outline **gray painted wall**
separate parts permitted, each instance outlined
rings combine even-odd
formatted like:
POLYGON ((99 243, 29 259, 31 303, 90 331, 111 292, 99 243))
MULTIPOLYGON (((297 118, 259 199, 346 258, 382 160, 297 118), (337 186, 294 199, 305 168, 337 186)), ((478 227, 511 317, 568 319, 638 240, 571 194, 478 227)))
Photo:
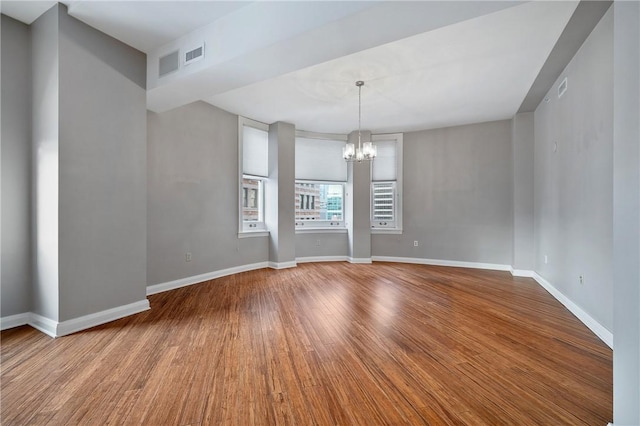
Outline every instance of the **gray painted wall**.
POLYGON ((614 2, 614 74, 613 183, 613 275, 614 284, 613 327, 614 337, 614 425, 620 426, 640 425, 640 194, 640 2, 614 2))
POLYGON ((404 134, 403 193, 403 235, 372 235, 372 255, 377 256, 388 256, 462 261, 510 265, 512 257, 512 173, 511 124, 509 120, 408 133, 404 134), (419 246, 414 248, 413 241, 419 241, 419 246))
POLYGON ((58 20, 59 10, 57 4, 41 16, 31 25, 32 45, 32 119, 33 208, 34 212, 33 244, 34 262, 31 312, 58 322, 59 306, 58 281, 59 277, 58 256, 58 158, 59 144, 58 135, 59 111, 58 20))
POLYGON ((535 200, 536 271, 608 330, 612 330, 613 311, 612 264, 612 146, 613 128, 613 17, 611 9, 600 22, 547 94, 548 102, 542 102, 535 111, 535 200), (558 99, 558 86, 564 77, 568 77, 567 92, 558 99), (584 284, 580 284, 579 276, 584 276, 584 284), (546 254, 549 263, 543 262, 546 254))
POLYGON ((320 232, 316 233, 300 233, 295 235, 295 252, 296 258, 323 256, 349 256, 349 242, 347 233, 325 233, 320 232))
POLYGON ((1 267, 0 288, 1 296, 0 316, 4 317, 24 313, 30 311, 31 277, 31 233, 30 229, 31 209, 31 47, 30 30, 28 26, 1 14, 1 73, 2 78, 1 87, 1 173, 1 242, 0 249, 1 267))
POLYGON ((66 320, 146 299, 146 94, 144 82, 146 59, 145 55, 67 15, 65 6, 60 6, 59 27, 59 225, 60 321, 66 320))
POLYGON ((238 117, 203 102, 197 102, 160 114, 148 113, 147 130, 147 177, 148 181, 147 238, 147 285, 153 285, 242 265, 268 261, 268 237, 238 238, 238 117), (192 262, 185 262, 185 252, 192 252, 192 262))
POLYGON ((534 116, 533 112, 517 113, 512 120, 513 171, 513 260, 511 264, 514 270, 521 270, 530 271, 534 270, 535 262, 534 235, 534 146, 535 142, 534 133, 534 116))

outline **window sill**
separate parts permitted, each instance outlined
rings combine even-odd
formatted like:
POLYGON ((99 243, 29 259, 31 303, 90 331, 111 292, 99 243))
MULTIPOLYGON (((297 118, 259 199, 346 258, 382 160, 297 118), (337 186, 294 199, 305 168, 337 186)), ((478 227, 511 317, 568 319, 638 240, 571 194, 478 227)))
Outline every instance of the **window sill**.
POLYGON ((402 229, 396 228, 372 228, 371 230, 371 234, 394 234, 398 235, 403 233, 402 229))
POLYGON ((297 229, 295 230, 296 234, 305 234, 326 233, 336 233, 340 234, 348 232, 347 228, 343 227, 318 227, 314 228, 297 229))
POLYGON ((269 231, 265 230, 257 230, 253 231, 243 231, 238 233, 238 238, 244 238, 261 237, 265 237, 270 235, 269 231))

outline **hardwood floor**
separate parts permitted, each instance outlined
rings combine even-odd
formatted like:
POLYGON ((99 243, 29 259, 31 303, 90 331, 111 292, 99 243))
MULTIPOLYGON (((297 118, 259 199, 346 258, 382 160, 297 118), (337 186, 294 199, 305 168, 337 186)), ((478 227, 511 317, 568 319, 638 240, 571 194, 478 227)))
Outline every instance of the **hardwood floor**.
POLYGON ((1 332, 1 421, 2 425, 125 424, 172 425, 260 425, 264 424, 329 425, 427 424, 434 425, 603 425, 612 420, 612 351, 533 280, 513 277, 507 272, 386 263, 355 265, 344 263, 318 263, 285 270, 259 269, 148 297, 152 310, 69 336, 54 340, 26 326, 1 332))

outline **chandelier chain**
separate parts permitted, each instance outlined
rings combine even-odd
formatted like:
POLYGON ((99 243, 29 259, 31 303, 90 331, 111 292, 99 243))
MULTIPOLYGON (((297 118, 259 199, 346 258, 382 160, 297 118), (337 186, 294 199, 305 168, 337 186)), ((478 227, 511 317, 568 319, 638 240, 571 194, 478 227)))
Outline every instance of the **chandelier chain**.
POLYGON ((361 93, 362 85, 364 84, 358 84, 359 96, 359 115, 358 113, 359 118, 358 127, 358 147, 361 148, 361 93))

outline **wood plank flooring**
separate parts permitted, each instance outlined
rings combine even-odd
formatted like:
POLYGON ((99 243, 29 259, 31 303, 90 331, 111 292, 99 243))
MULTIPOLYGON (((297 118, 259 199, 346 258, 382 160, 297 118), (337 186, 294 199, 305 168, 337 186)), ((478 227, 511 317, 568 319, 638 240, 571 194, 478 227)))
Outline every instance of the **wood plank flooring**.
POLYGON ((123 425, 127 424, 170 425, 602 425, 612 420, 612 351, 533 280, 513 277, 505 272, 387 263, 356 265, 338 262, 300 265, 292 269, 251 271, 148 297, 152 310, 66 337, 52 339, 26 326, 1 333, 1 365, 0 422, 4 425, 123 425))

